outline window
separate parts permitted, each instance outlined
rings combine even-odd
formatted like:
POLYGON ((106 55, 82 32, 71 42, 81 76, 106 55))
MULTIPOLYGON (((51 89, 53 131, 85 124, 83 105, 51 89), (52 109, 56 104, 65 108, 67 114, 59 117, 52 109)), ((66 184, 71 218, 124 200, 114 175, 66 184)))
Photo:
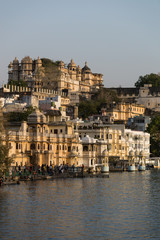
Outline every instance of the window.
POLYGON ((109 139, 112 139, 112 134, 109 134, 109 139))
POLYGON ((58 134, 58 130, 56 129, 54 129, 54 134, 58 134))
POLYGON ((35 150, 35 144, 32 143, 30 146, 31 151, 32 150, 35 150))
POLYGON ((83 146, 83 151, 88 151, 88 146, 83 146))
POLYGON ((16 149, 18 149, 18 143, 16 143, 16 149))
POLYGON ((60 129, 60 133, 64 132, 62 131, 64 130, 60 129))
POLYGON ((57 144, 57 150, 59 150, 59 146, 57 144))
POLYGON ((119 140, 121 140, 121 135, 119 135, 119 140))
POLYGON ((71 148, 72 147, 68 146, 68 152, 71 152, 71 148))

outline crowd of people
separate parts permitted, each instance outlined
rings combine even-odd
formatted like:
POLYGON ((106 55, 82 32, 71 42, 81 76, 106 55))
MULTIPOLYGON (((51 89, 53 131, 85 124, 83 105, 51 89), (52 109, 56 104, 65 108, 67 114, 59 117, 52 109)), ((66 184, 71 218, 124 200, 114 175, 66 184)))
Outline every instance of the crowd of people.
POLYGON ((68 165, 68 162, 67 164, 53 165, 48 165, 44 164, 35 166, 31 164, 30 166, 25 166, 27 165, 22 166, 18 165, 20 166, 13 167, 9 169, 9 176, 19 176, 36 175, 50 175, 50 176, 58 174, 62 174, 64 173, 78 171, 83 170, 84 166, 80 167, 75 167, 75 164, 74 164, 71 166, 68 165))

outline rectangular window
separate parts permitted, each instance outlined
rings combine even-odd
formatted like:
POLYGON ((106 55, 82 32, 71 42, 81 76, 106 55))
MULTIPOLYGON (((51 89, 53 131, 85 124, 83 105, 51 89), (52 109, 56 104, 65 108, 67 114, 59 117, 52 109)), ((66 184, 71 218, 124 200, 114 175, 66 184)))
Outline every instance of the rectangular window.
POLYGON ((56 129, 54 129, 54 134, 58 134, 58 130, 56 129))

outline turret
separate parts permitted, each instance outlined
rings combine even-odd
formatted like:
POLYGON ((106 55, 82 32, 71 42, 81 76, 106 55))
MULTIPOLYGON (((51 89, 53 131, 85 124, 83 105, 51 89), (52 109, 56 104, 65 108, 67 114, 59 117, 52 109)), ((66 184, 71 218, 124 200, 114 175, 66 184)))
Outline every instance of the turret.
POLYGON ((26 57, 24 57, 21 62, 21 70, 25 72, 26 75, 30 74, 32 71, 33 67, 33 63, 32 59, 28 56, 26 57))
POLYGON ((37 69, 41 67, 42 67, 42 62, 40 58, 39 59, 39 55, 36 61, 36 65, 35 68, 37 69))
POLYGON ((80 81, 81 81, 81 69, 79 65, 77 67, 77 80, 80 81))
POLYGON ((60 61, 58 65, 58 70, 63 70, 64 68, 64 62, 62 61, 60 61))
POLYGON ((68 68, 71 79, 76 80, 76 65, 73 60, 72 58, 71 61, 68 65, 68 68))

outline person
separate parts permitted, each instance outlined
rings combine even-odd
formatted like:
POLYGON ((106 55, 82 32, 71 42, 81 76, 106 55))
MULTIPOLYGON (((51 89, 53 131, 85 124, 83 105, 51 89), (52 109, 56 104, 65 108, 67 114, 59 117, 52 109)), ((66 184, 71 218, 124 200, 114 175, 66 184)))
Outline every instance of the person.
POLYGON ((0 186, 2 186, 3 182, 2 178, 0 178, 0 186))
POLYGON ((26 167, 25 164, 23 170, 24 168, 24 174, 26 174, 26 167))
POLYGON ((75 164, 73 162, 72 168, 74 173, 75 164))

